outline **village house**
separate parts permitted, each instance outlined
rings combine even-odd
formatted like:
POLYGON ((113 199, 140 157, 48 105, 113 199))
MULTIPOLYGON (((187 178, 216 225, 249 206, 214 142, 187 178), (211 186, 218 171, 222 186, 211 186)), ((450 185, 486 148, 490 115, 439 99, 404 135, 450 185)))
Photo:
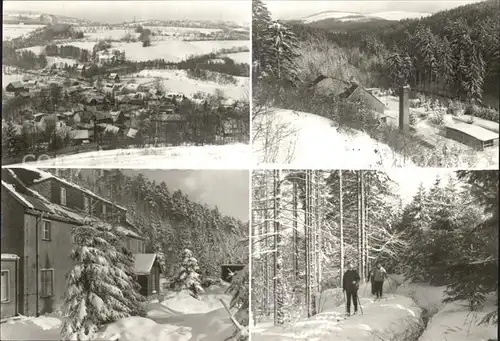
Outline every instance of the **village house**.
POLYGON ((24 86, 21 82, 10 82, 6 87, 6 91, 15 93, 16 95, 26 91, 25 87, 24 86))
POLYGON ((313 89, 318 93, 324 96, 332 96, 344 99, 351 102, 355 102, 359 101, 364 103, 367 108, 372 111, 383 115, 385 110, 385 104, 382 102, 364 87, 354 82, 349 82, 322 75, 316 78, 309 86, 309 88, 313 89))
POLYGON ((499 142, 499 134, 474 124, 471 124, 463 122, 457 122, 445 124, 445 136, 449 138, 469 146, 477 150, 482 151, 488 147, 498 146, 499 142))
POLYGON ((110 73, 108 78, 113 81, 118 83, 119 81, 120 83, 120 78, 118 74, 116 73, 110 73))
POLYGON ((52 174, 33 169, 18 168, 2 169, 1 242, 2 255, 1 260, 2 289, 1 314, 3 318, 19 314, 30 316, 54 312, 62 306, 66 290, 66 274, 72 269, 73 264, 69 256, 75 244, 72 232, 75 227, 94 221, 103 221, 112 222, 124 235, 122 246, 129 249, 135 256, 134 273, 141 286, 141 293, 147 296, 157 293, 159 289, 159 265, 154 253, 146 253, 144 240, 136 229, 127 219, 127 210, 100 196, 91 191, 52 174))

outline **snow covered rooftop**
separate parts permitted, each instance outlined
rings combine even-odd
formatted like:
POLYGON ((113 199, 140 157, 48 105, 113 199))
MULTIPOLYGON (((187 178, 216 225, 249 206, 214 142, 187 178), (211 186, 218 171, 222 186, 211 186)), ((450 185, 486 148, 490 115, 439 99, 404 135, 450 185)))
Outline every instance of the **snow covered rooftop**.
POLYGON ((134 256, 135 260, 134 265, 134 274, 139 275, 145 275, 149 274, 156 258, 156 254, 135 254, 134 256))
POLYGON ((499 134, 489 130, 473 124, 458 122, 460 123, 451 123, 446 125, 446 129, 452 129, 457 130, 473 137, 479 140, 483 141, 494 140, 499 138, 499 134))
MULTIPOLYGON (((77 189, 93 197, 109 204, 113 205, 119 209, 126 210, 126 208, 110 201, 98 195, 93 192, 78 185, 56 176, 49 172, 44 171, 36 168, 29 167, 19 168, 24 169, 38 174, 40 176, 32 181, 35 183, 39 183, 49 179, 53 179, 58 181, 66 185, 77 189)), ((16 168, 12 168, 8 170, 15 172, 16 168)))
POLYGON ((0 259, 3 260, 15 260, 19 259, 19 256, 18 256, 14 254, 3 253, 0 255, 0 259))

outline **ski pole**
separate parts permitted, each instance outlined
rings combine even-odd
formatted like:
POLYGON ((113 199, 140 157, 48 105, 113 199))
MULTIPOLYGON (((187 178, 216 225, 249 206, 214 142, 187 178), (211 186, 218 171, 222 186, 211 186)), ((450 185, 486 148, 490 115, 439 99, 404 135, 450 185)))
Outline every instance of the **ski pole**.
POLYGON ((364 315, 361 303, 359 297, 360 296, 357 296, 359 307, 362 315, 364 315))

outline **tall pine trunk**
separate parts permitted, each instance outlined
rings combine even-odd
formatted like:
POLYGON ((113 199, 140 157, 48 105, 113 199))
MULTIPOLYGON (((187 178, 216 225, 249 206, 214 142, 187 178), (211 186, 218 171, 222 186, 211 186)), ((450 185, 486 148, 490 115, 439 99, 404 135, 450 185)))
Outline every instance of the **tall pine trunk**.
POLYGON ((340 210, 339 215, 340 222, 339 220, 340 236, 340 285, 341 287, 343 282, 344 266, 344 242, 343 219, 343 199, 342 176, 342 170, 339 170, 339 212, 340 210))
POLYGON ((293 199, 292 197, 293 205, 293 245, 294 249, 293 256, 293 270, 294 282, 296 283, 299 277, 299 265, 298 261, 299 257, 298 232, 298 196, 297 183, 295 179, 293 179, 293 199))
POLYGON ((280 170, 274 170, 273 193, 274 205, 273 209, 274 237, 274 294, 273 292, 274 300, 274 325, 280 325, 284 324, 283 299, 283 278, 282 267, 283 259, 280 251, 281 245, 281 238, 280 223, 279 218, 280 216, 281 182, 280 170))

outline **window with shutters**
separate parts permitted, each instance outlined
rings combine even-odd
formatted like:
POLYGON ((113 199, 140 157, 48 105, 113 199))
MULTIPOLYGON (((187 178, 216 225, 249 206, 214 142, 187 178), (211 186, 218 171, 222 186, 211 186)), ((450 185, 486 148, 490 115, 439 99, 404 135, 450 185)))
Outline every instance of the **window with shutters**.
POLYGON ((41 269, 41 297, 49 297, 54 295, 53 289, 54 287, 53 283, 54 279, 54 270, 52 269, 41 269))

